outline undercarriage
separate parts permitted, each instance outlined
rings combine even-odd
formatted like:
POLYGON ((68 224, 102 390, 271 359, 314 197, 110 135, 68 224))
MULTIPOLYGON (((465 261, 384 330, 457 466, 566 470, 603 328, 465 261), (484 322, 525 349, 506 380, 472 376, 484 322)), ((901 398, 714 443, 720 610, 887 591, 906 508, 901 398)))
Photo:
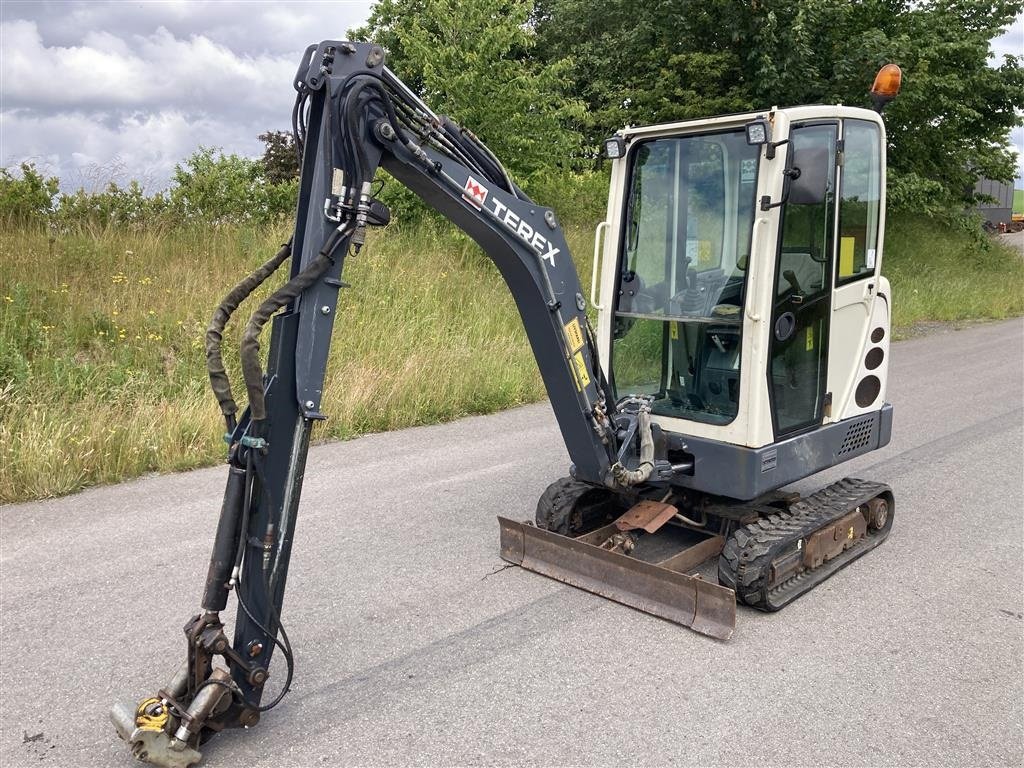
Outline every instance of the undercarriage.
POLYGON ((887 485, 847 478, 804 498, 794 493, 773 492, 747 503, 686 491, 658 490, 658 497, 622 496, 563 477, 550 486, 539 502, 535 521, 521 523, 499 517, 502 559, 725 641, 734 631, 737 602, 763 611, 777 611, 886 539, 893 522, 894 498, 887 485), (708 570, 717 560, 717 585, 708 570))

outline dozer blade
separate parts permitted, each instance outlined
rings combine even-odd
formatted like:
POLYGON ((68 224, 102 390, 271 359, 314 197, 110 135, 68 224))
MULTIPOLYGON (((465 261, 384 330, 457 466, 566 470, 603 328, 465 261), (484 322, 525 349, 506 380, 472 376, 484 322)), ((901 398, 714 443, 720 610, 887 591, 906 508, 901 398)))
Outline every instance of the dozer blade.
POLYGON ((520 523, 499 516, 500 536, 500 555, 505 561, 692 629, 723 641, 730 638, 735 626, 736 606, 734 590, 666 568, 539 528, 527 523, 520 523))

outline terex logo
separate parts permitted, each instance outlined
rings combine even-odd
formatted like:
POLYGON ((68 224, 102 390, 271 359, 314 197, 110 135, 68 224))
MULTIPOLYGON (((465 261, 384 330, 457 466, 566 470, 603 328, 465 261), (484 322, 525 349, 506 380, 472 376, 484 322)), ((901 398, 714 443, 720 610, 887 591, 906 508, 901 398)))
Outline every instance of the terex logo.
POLYGON ((501 202, 496 199, 492 199, 491 204, 488 208, 502 223, 505 227, 522 240, 553 267, 555 266, 555 255, 560 253, 560 249, 555 247, 542 235, 501 202))
POLYGON ((479 210, 485 210, 490 213, 510 231, 524 242, 553 267, 555 266, 555 255, 560 254, 560 249, 555 247, 542 235, 534 230, 532 226, 523 220, 515 213, 497 199, 492 198, 489 205, 485 206, 490 190, 470 175, 464 186, 463 196, 465 200, 479 210))
POLYGON ((489 190, 471 176, 467 180, 465 186, 464 198, 471 204, 478 209, 482 209, 483 205, 487 198, 489 190))

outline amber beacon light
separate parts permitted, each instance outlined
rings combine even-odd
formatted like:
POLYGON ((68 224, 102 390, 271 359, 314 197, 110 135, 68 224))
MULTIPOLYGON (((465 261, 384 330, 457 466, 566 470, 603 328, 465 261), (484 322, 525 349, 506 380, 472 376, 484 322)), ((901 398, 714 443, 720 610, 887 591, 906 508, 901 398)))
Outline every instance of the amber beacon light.
POLYGON ((871 91, 871 95, 876 111, 881 112, 887 104, 898 95, 902 80, 902 70, 897 64, 886 64, 877 72, 871 91))

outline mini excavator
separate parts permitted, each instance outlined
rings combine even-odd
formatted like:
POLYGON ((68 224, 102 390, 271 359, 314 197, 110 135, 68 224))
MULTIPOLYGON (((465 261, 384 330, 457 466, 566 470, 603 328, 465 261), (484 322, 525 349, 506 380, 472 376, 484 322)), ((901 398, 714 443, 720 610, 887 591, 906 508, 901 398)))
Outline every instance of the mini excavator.
POLYGON ((387 225, 391 213, 375 196, 373 182, 380 167, 472 237, 497 266, 517 305, 572 464, 540 497, 534 522, 498 518, 502 559, 725 641, 735 629, 736 603, 775 612, 883 541, 893 525, 894 495, 886 484, 846 478, 806 497, 782 488, 889 443, 893 411, 886 399, 892 292, 881 270, 885 216, 886 139, 881 110, 899 92, 900 68, 883 66, 872 89, 875 110, 837 106, 798 106, 621 130, 604 143, 612 171, 606 219, 597 226, 589 305, 554 211, 531 200, 472 131, 435 112, 387 68, 380 46, 326 40, 305 50, 296 77, 292 125, 302 167, 294 234, 276 255, 240 282, 216 309, 205 340, 210 381, 225 420, 228 461, 226 486, 200 609, 185 625, 187 659, 167 686, 138 704, 114 706, 110 718, 135 757, 155 765, 183 768, 200 762, 200 747, 224 728, 252 727, 287 694, 295 664, 281 613, 311 431, 320 419, 325 371, 346 258, 363 248, 368 227, 387 225), (248 404, 240 413, 220 354, 224 328, 242 301, 286 262, 289 277, 256 308, 244 328, 239 351, 248 404), (276 697, 263 701, 275 648, 287 668, 276 697), (222 618, 232 592, 237 609, 231 638, 222 618), (264 369, 259 343, 266 324, 272 326, 264 369), (717 581, 696 571, 717 566, 717 581))

